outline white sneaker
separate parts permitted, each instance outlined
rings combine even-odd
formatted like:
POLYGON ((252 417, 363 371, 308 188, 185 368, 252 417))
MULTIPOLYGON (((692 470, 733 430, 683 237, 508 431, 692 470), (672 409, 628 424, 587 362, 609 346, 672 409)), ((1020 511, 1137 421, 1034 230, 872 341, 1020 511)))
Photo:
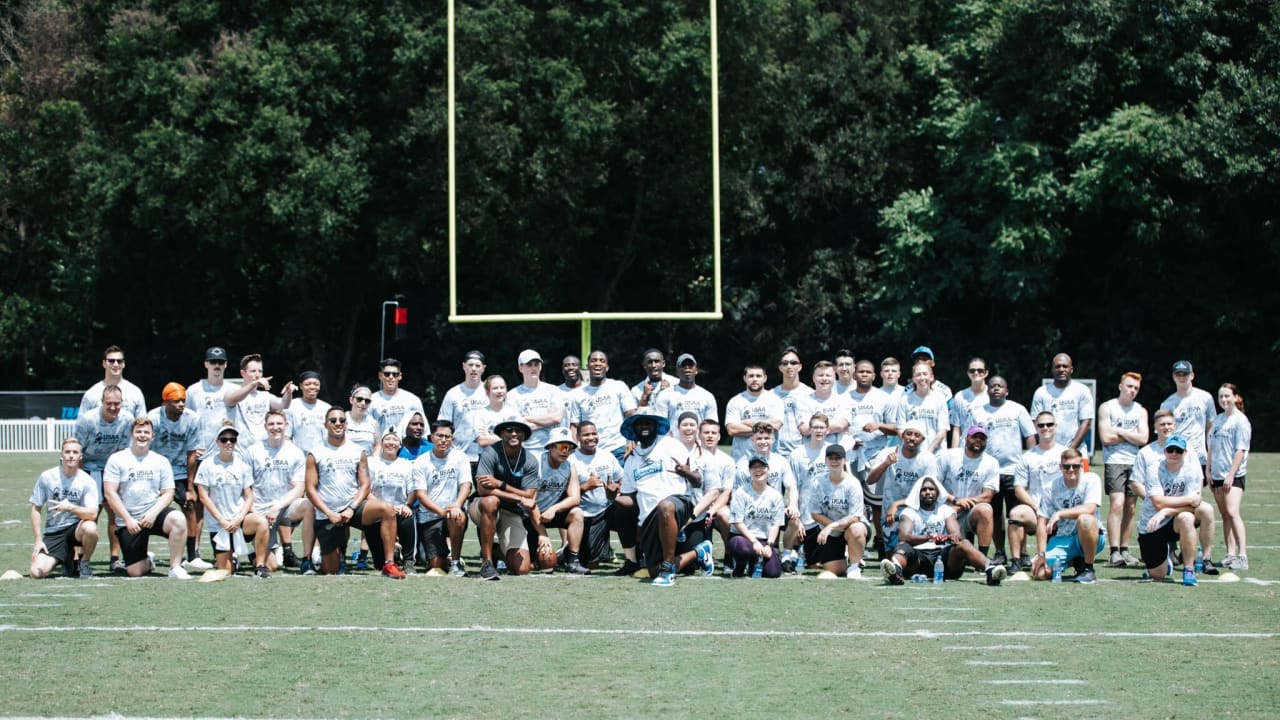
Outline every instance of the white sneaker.
POLYGON ((185 561, 181 564, 183 568, 189 571, 198 571, 203 572, 212 569, 213 565, 202 558, 197 556, 196 558, 185 561))
POLYGON ((191 576, 187 571, 180 566, 174 566, 169 570, 168 577, 172 579, 185 580, 190 580, 191 576))
POLYGON ((862 570, 860 566, 855 564, 848 567, 845 575, 846 579, 855 580, 862 580, 862 570))

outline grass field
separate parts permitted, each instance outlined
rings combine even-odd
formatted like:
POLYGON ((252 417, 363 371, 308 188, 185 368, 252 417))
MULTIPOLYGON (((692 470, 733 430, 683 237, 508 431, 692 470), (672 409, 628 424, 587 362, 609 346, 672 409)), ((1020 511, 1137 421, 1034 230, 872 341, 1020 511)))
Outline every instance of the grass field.
MULTIPOLYGON (((93 580, 0 581, 0 717, 90 715, 285 718, 350 717, 634 717, 638 716, 951 718, 1104 717, 1117 718, 1280 717, 1280 485, 1280 456, 1253 456, 1245 504, 1251 567, 1237 584, 1203 580, 1199 588, 1137 582, 1140 570, 1099 568, 1100 581, 1092 586, 1008 582, 996 589, 971 581, 889 588, 876 581, 819 581, 811 574, 771 581, 684 577, 670 590, 632 579, 546 575, 484 583, 472 578, 304 577, 281 573, 264 582, 243 576, 212 584, 172 582, 160 576, 129 581, 106 575, 104 537, 93 580)), ((31 543, 27 501, 36 473, 57 463, 50 455, 0 455, 0 568, 26 573, 31 543)), ((151 545, 163 561, 168 549, 158 538, 151 545)), ((463 554, 475 557, 473 536, 463 554)))

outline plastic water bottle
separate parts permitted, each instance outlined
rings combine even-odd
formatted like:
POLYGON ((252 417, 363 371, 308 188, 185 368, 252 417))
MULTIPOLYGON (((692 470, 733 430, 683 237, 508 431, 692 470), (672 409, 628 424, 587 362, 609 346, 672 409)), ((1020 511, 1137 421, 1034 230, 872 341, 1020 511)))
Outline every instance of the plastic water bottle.
POLYGON ((761 558, 757 558, 754 564, 751 577, 755 579, 762 578, 763 566, 763 561, 761 558))
POLYGON ((805 567, 805 554, 803 548, 800 548, 797 553, 795 569, 797 574, 803 574, 805 567))
POLYGON ((935 561, 933 568, 933 583, 938 584, 943 583, 945 579, 944 574, 944 566, 940 555, 935 561))
POLYGON ((1202 557, 1197 557, 1194 563, 1194 569, 1197 574, 1203 573, 1204 568, 1204 562, 1202 557))
POLYGON ((1061 583, 1063 574, 1063 564, 1059 559, 1055 558, 1052 565, 1052 583, 1061 583))
POLYGON ((928 582, 928 578, 924 574, 916 573, 911 576, 911 582, 917 584, 923 584, 928 582))

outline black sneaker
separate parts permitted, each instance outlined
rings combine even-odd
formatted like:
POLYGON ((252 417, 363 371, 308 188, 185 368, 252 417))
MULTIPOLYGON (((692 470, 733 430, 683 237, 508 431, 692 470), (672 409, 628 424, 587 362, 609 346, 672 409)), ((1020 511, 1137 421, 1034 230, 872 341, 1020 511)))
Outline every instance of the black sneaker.
POLYGON ((115 574, 122 575, 126 574, 126 565, 121 558, 113 556, 110 560, 109 569, 115 574))
POLYGON ((86 560, 77 561, 78 577, 82 579, 87 579, 93 576, 92 568, 90 562, 86 560))
POLYGON ((904 585, 904 580, 901 567, 891 559, 885 559, 880 563, 885 582, 891 585, 904 585))
POLYGON ((286 568, 300 568, 300 562, 291 547, 287 547, 283 553, 283 566, 286 568))
POLYGON ((627 558, 621 567, 617 570, 613 572, 613 576, 624 577, 628 577, 643 568, 640 564, 627 558))
POLYGON ((482 565, 479 575, 481 580, 492 581, 496 581, 500 580, 499 574, 495 567, 491 563, 485 562, 482 565))
POLYGON ((1003 565, 993 564, 985 568, 986 580, 986 584, 990 586, 996 586, 1000 585, 1002 580, 1007 576, 1007 570, 1003 565))
POLYGON ((1001 550, 995 553, 991 560, 991 564, 1001 565, 1005 565, 1008 563, 1008 559, 1005 553, 1001 550))
POLYGON ((792 574, 796 572, 796 561, 789 558, 781 562, 781 570, 783 573, 792 574))
POLYGON ((270 573, 265 565, 256 565, 254 572, 254 577, 262 579, 266 579, 270 578, 270 573))
POLYGON ((591 573, 590 569, 582 565, 578 559, 574 557, 574 559, 565 561, 562 566, 562 569, 566 572, 579 575, 586 575, 591 573))
POLYGON ((1219 567, 1211 559, 1207 557, 1203 559, 1203 573, 1207 575, 1219 575, 1219 567))

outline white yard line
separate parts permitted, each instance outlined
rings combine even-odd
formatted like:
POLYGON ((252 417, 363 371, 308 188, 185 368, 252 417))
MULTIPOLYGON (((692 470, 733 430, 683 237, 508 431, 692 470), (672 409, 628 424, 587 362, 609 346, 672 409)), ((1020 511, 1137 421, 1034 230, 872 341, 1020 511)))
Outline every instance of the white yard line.
POLYGON ((1021 650, 1031 650, 1033 646, 1025 645, 991 645, 989 646, 944 646, 942 650, 951 651, 998 651, 1021 650))
POLYGON ((1051 661, 998 661, 973 660, 966 661, 965 665, 976 666, 1008 667, 1037 666, 1056 666, 1058 663, 1051 661))
POLYGON ((1073 706, 1098 705, 1111 704, 1107 700, 1084 699, 1068 700, 1002 700, 1001 704, 1012 706, 1035 706, 1039 705, 1058 706, 1073 706))
POLYGON ((1086 681, 1079 679, 999 679, 983 681, 987 684, 998 685, 1085 685, 1086 681))

